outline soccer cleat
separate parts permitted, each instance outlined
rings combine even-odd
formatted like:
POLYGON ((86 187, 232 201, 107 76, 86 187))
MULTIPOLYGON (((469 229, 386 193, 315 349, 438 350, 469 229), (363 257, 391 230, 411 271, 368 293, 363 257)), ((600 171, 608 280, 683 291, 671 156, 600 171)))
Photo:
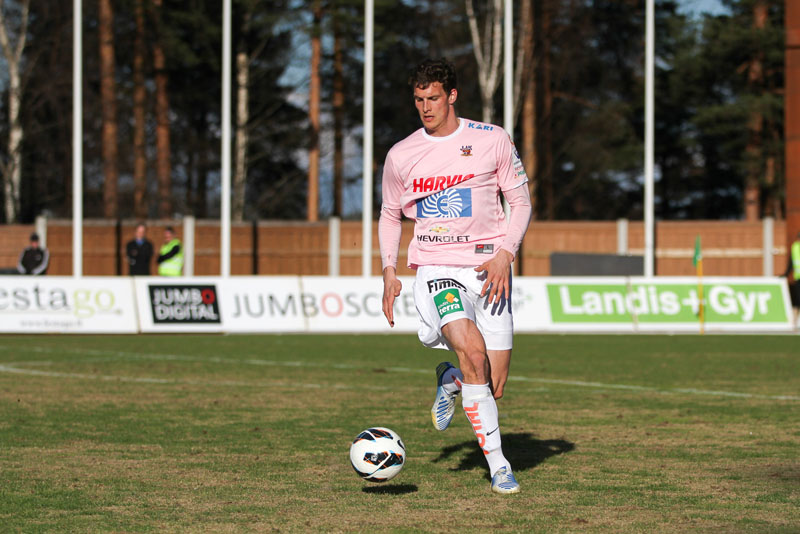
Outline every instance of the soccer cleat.
POLYGON ((517 493, 520 491, 520 487, 509 467, 501 467, 492 478, 491 487, 492 491, 501 494, 506 494, 517 493))
POLYGON ((449 426, 454 414, 457 393, 453 394, 447 393, 442 385, 443 377, 446 371, 455 367, 449 362, 443 362, 438 365, 436 370, 437 378, 437 388, 435 400, 431 410, 431 414, 434 427, 440 431, 444 431, 449 426))

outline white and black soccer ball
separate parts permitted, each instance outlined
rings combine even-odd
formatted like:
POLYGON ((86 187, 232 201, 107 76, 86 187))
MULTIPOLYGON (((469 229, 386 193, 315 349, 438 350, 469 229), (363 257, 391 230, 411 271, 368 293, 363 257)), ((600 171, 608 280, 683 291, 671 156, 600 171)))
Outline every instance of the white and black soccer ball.
POLYGON ((384 482, 392 479, 401 471, 404 465, 406 456, 405 447, 399 435, 390 429, 383 427, 373 427, 360 432, 351 445, 350 450, 350 462, 357 474, 365 480, 373 482, 384 482))

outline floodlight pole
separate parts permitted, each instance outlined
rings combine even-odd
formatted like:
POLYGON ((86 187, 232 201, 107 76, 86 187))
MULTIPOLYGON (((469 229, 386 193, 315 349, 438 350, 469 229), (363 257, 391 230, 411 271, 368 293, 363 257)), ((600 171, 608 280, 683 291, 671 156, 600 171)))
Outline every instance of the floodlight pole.
POLYGON ((82 166, 83 162, 82 141, 82 0, 73 0, 73 113, 72 152, 72 194, 73 198, 72 215, 73 277, 82 277, 82 230, 83 208, 82 166))
POLYGON ((649 277, 654 276, 654 143, 654 45, 655 35, 654 12, 654 0, 647 0, 646 9, 645 91, 645 151, 644 174, 644 223, 645 227, 644 238, 644 276, 649 277))
POLYGON ((221 204, 220 227, 220 275, 225 278, 230 276, 231 201, 231 72, 231 0, 223 0, 223 35, 222 58, 222 73, 221 162, 221 204))
POLYGON ((364 48, 363 128, 362 195, 362 276, 366 277, 371 276, 372 260, 372 220, 373 202, 372 198, 373 180, 372 164, 373 156, 373 76, 374 0, 365 0, 365 25, 364 48))

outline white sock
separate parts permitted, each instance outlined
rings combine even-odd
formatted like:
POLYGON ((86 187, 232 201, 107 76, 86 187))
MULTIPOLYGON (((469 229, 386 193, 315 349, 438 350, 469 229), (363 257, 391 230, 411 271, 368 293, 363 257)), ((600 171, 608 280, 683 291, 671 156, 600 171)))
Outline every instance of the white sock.
POLYGON ((460 392, 463 379, 463 375, 460 369, 454 367, 447 370, 442 377, 442 387, 447 393, 452 395, 460 392))
POLYGON ((509 463, 502 453, 497 406, 488 384, 464 384, 462 386, 462 405, 476 435, 479 445, 483 451, 489 465, 489 469, 492 476, 502 467, 510 467, 509 463))

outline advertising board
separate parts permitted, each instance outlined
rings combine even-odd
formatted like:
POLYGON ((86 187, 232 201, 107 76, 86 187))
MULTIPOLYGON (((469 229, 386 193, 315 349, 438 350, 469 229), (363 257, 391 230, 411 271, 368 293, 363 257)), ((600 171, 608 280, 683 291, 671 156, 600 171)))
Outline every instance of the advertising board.
POLYGON ((545 324, 535 326, 548 330, 567 331, 611 331, 674 332, 697 331, 701 328, 700 312, 702 300, 702 327, 706 332, 791 331, 792 312, 785 280, 780 278, 752 277, 705 277, 700 285, 694 277, 624 278, 563 278, 542 279, 549 315, 545 324))
POLYGON ((177 278, 155 277, 135 277, 135 288, 140 328, 141 332, 219 332, 223 330, 222 311, 225 307, 220 304, 219 293, 219 278, 177 278))
POLYGON ((137 313, 133 293, 132 281, 127 278, 93 277, 80 278, 48 276, 1 276, 0 281, 0 333, 135 333, 138 329, 137 313))

